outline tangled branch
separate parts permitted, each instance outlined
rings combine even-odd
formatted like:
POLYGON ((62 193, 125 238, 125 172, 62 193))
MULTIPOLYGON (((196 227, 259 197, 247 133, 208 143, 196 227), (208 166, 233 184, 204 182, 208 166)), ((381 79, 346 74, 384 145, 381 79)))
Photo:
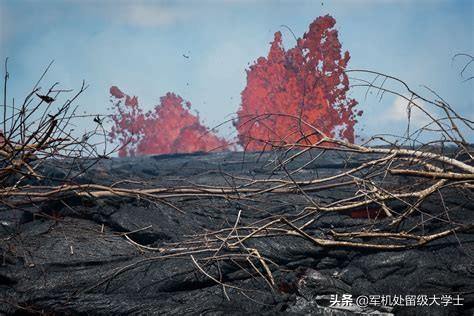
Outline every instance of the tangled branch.
MULTIPOLYGON (((0 139, 0 200, 5 208, 25 207, 51 201, 63 201, 69 198, 96 200, 111 198, 139 199, 172 207, 186 216, 192 216, 181 206, 183 199, 223 200, 258 205, 260 201, 271 200, 284 194, 303 201, 296 214, 275 215, 268 211, 268 216, 253 223, 242 221, 241 212, 250 212, 251 208, 238 210, 233 226, 198 233, 192 236, 183 236, 183 240, 160 247, 139 244, 126 233, 122 236, 142 251, 156 254, 114 271, 88 290, 97 287, 118 275, 145 263, 179 257, 190 259, 196 269, 209 279, 222 286, 224 294, 229 300, 228 289, 246 291, 226 283, 220 267, 225 264, 233 265, 252 276, 264 280, 269 288, 275 288, 273 272, 279 268, 257 241, 281 237, 294 238, 321 248, 349 248, 359 251, 395 251, 424 246, 436 240, 462 233, 472 233, 474 224, 453 219, 453 215, 460 209, 472 209, 474 181, 473 150, 462 133, 462 129, 473 130, 474 122, 458 114, 448 103, 432 92, 434 99, 419 95, 400 79, 375 72, 362 70, 354 72, 362 76, 372 76, 376 78, 358 78, 357 86, 383 94, 393 94, 408 100, 408 127, 412 108, 416 108, 429 118, 429 123, 400 137, 375 136, 361 145, 332 137, 298 117, 282 113, 268 113, 248 118, 248 124, 272 116, 285 116, 306 127, 296 142, 287 142, 283 139, 264 140, 273 151, 267 154, 266 175, 246 177, 221 172, 228 185, 207 185, 193 183, 168 187, 150 187, 141 182, 121 181, 109 184, 78 183, 75 179, 108 153, 98 153, 96 144, 91 144, 89 140, 101 130, 100 126, 91 133, 76 138, 68 129, 76 115, 72 104, 86 89, 85 85, 55 110, 51 107, 67 90, 55 90, 56 83, 44 94, 55 100, 49 103, 35 97, 39 90, 37 83, 21 106, 7 105, 4 98, 4 130, 0 139), (336 214, 340 219, 353 218, 366 224, 363 230, 354 231, 352 227, 325 228, 319 226, 319 220, 328 214, 336 214), (52 178, 42 172, 44 166, 55 160, 83 163, 79 169, 70 168, 62 179, 52 178), (328 155, 342 159, 336 171, 306 174, 305 169, 311 165, 316 170, 323 169, 328 155), (450 196, 464 196, 468 204, 446 203, 450 196), (432 135, 431 140, 423 142, 427 134, 432 135), (420 100, 432 107, 420 106, 420 100), (377 78, 382 78, 382 84, 377 84, 377 78), (398 89, 388 85, 391 81, 398 89)), ((9 76, 6 71, 5 86, 9 76)))

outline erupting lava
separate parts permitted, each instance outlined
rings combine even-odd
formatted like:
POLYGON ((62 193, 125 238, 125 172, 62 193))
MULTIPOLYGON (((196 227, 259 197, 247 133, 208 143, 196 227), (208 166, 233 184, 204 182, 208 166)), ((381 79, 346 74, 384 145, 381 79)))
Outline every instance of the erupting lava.
POLYGON ((110 135, 112 141, 117 141, 122 145, 119 151, 119 157, 149 154, 182 153, 187 153, 199 151, 228 150, 231 145, 225 140, 220 138, 200 123, 199 118, 189 112, 191 102, 186 102, 179 96, 173 93, 168 93, 160 99, 160 104, 155 106, 154 110, 145 113, 139 108, 137 96, 131 97, 122 92, 117 86, 111 86, 110 91, 116 111, 112 118, 114 123, 110 135))
MULTIPOLYGON (((310 25, 308 32, 298 39, 295 47, 285 50, 282 44, 282 33, 276 32, 267 57, 260 57, 247 71, 247 84, 242 93, 242 102, 234 124, 238 132, 238 140, 245 150, 258 151, 270 149, 274 145, 298 143, 314 144, 322 138, 316 129, 331 137, 337 137, 354 143, 354 126, 357 122, 356 117, 362 115, 362 111, 355 111, 357 101, 346 96, 349 86, 349 80, 345 72, 350 56, 348 52, 342 53, 334 18, 328 15, 316 18, 310 25)), ((137 97, 130 97, 114 86, 110 89, 116 111, 112 118, 115 123, 110 134, 111 138, 122 145, 119 156, 219 150, 228 150, 232 148, 229 142, 217 136, 199 122, 199 118, 189 112, 190 104, 174 93, 167 93, 153 110, 145 113, 139 108, 137 97)))
POLYGON ((345 70, 350 57, 347 51, 341 56, 341 45, 338 39, 338 32, 334 28, 336 22, 333 17, 326 15, 312 22, 307 33, 298 39, 295 47, 285 51, 282 45, 282 36, 280 32, 275 33, 267 58, 261 56, 247 71, 247 84, 242 93, 242 102, 235 125, 238 130, 240 143, 246 149, 252 151, 270 149, 268 145, 300 142, 313 143, 321 139, 309 125, 314 126, 329 136, 338 137, 353 142, 356 117, 362 115, 362 111, 354 112, 357 101, 345 97, 350 85, 345 70))

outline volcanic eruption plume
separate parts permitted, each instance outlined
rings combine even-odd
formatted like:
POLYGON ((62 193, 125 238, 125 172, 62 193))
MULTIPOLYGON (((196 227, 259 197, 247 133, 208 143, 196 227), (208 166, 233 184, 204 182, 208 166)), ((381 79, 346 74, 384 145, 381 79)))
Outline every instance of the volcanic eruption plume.
POLYGON ((200 122, 199 117, 190 113, 191 103, 183 100, 180 96, 169 92, 164 96, 160 98, 160 103, 152 110, 145 113, 139 106, 137 96, 132 97, 122 92, 117 86, 113 86, 109 89, 116 112, 112 115, 113 125, 110 135, 112 141, 118 141, 121 146, 119 153, 119 157, 152 154, 187 153, 201 151, 222 151, 230 149, 230 144, 225 140, 219 137, 200 122))

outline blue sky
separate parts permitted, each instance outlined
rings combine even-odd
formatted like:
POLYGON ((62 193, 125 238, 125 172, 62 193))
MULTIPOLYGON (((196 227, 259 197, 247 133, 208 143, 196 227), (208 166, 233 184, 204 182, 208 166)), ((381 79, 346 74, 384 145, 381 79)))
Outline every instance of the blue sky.
MULTIPOLYGON (((474 1, 466 0, 377 0, 259 1, 243 0, 157 1, 55 0, 30 1, 20 0, 0 0, 0 59, 9 56, 10 83, 9 96, 20 100, 34 84, 42 71, 52 59, 56 60, 42 87, 59 80, 63 88, 78 88, 83 79, 91 86, 78 102, 85 112, 108 114, 109 87, 115 84, 128 94, 137 95, 143 108, 151 109, 166 92, 171 91, 190 101, 207 126, 216 126, 239 108, 240 94, 246 83, 245 68, 260 56, 266 56, 274 31, 283 31, 285 47, 294 46, 294 39, 281 25, 288 25, 298 37, 307 30, 310 22, 320 15, 330 14, 336 18, 343 48, 351 53, 349 68, 374 70, 402 78, 416 90, 426 94, 422 85, 428 86, 436 91, 465 116, 474 119, 474 80, 465 83, 458 73, 463 65, 461 59, 451 60, 456 53, 474 54, 474 1)), ((385 132, 400 134, 406 124, 402 101, 387 95, 380 101, 373 96, 364 97, 365 92, 359 89, 351 91, 365 113, 357 127, 359 136, 385 132)), ((474 142, 472 131, 468 131, 468 138, 474 142)), ((424 118, 415 116, 421 123, 424 118)), ((220 132, 225 136, 230 130, 220 132)), ((474 64, 469 73, 474 73, 474 64)))

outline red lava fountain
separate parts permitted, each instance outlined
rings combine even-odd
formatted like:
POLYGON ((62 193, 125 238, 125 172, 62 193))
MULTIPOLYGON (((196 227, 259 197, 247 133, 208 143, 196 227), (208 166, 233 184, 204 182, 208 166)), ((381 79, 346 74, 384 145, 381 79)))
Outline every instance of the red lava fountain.
POLYGON ((190 113, 191 103, 185 101, 179 96, 173 93, 168 93, 160 99, 160 104, 156 105, 153 110, 145 113, 140 109, 137 96, 131 97, 122 92, 118 87, 113 86, 109 89, 116 112, 111 116, 114 123, 110 135, 112 141, 118 141, 121 146, 119 153, 119 157, 151 154, 184 153, 203 151, 222 151, 230 149, 230 144, 225 140, 217 136, 200 122, 199 117, 190 113))
POLYGON ((253 151, 270 149, 272 144, 297 143, 301 142, 313 143, 321 139, 310 126, 314 126, 329 136, 342 138, 354 142, 354 128, 356 117, 362 115, 362 111, 354 112, 357 101, 345 97, 350 85, 345 70, 350 58, 348 51, 341 55, 341 45, 338 38, 338 32, 334 28, 336 22, 333 17, 327 15, 318 18, 310 24, 309 31, 298 39, 295 47, 285 50, 282 45, 282 33, 276 32, 267 57, 260 57, 247 71, 247 84, 242 93, 242 102, 235 125, 238 130, 240 143, 245 149, 253 151))

